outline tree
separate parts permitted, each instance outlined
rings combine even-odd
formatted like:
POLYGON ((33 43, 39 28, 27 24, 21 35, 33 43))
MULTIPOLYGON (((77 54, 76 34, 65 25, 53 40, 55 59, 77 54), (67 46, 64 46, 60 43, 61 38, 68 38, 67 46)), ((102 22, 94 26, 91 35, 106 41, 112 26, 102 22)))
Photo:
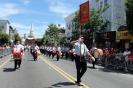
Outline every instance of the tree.
POLYGON ((1 44, 9 43, 10 37, 9 39, 9 35, 3 32, 2 33, 2 28, 0 26, 0 44, 1 44))
POLYGON ((43 42, 42 38, 38 38, 37 40, 36 38, 36 43, 39 47, 40 46, 44 43, 43 42))
POLYGON ((67 42, 67 38, 66 37, 62 37, 60 41, 60 44, 66 44, 67 42))
POLYGON ((133 34, 133 0, 127 0, 126 4, 127 10, 126 8, 127 21, 128 30, 133 34))
MULTIPOLYGON (((97 8, 92 8, 90 11, 90 19, 86 24, 82 25, 82 29, 85 33, 82 34, 86 34, 87 31, 88 33, 88 29, 92 31, 90 32, 93 32, 93 43, 95 43, 95 34, 97 31, 101 31, 102 30, 101 28, 103 25, 103 27, 107 25, 105 25, 107 21, 102 17, 102 13, 108 9, 109 7, 108 3, 107 5, 106 5, 103 7, 99 8, 95 9, 97 8), (83 30, 84 29, 86 30, 83 30)), ((76 36, 74 35, 79 35, 80 33, 79 32, 80 24, 79 17, 79 13, 76 13, 76 14, 72 22, 73 22, 73 26, 76 26, 74 27, 75 29, 74 33, 73 31, 73 36, 72 37, 76 36)), ((96 0, 97 2, 99 1, 97 0, 96 0)))
POLYGON ((9 41, 10 39, 8 34, 4 33, 2 33, 1 35, 0 33, 0 38, 1 44, 9 43, 9 41))
POLYGON ((59 44, 61 39, 60 34, 64 32, 64 29, 63 28, 59 28, 58 26, 54 24, 50 24, 49 26, 48 24, 48 28, 45 33, 43 37, 43 41, 46 43, 49 42, 50 43, 59 44))
POLYGON ((21 38, 19 34, 18 33, 14 35, 15 41, 14 39, 15 44, 17 41, 21 41, 21 38))
POLYGON ((79 29, 80 27, 80 22, 79 13, 77 12, 76 11, 75 16, 72 21, 72 25, 74 29, 72 29, 72 40, 71 38, 72 41, 77 39, 79 37, 80 33, 79 29))

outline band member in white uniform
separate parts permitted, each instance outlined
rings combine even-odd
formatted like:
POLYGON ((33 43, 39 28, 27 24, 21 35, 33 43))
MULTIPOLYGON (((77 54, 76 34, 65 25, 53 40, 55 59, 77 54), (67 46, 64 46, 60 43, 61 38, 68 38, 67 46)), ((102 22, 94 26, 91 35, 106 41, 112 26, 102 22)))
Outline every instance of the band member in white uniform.
POLYGON ((15 69, 20 68, 22 60, 22 56, 24 52, 24 46, 20 44, 20 41, 17 41, 16 45, 14 45, 12 55, 13 53, 14 63, 14 69, 17 70, 15 69), (17 66, 18 66, 18 67, 17 68, 17 66))

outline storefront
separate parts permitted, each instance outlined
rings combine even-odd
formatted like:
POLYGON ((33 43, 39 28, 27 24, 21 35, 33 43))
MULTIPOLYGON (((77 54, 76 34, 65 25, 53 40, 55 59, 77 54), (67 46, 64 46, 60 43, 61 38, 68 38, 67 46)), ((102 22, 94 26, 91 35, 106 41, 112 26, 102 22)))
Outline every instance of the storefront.
POLYGON ((116 37, 116 32, 115 31, 112 31, 108 32, 96 33, 96 42, 98 47, 107 48, 117 47, 116 46, 116 41, 115 43, 116 37))
POLYGON ((116 33, 116 37, 117 47, 123 50, 126 49, 128 49, 132 47, 131 44, 132 41, 131 41, 133 37, 129 32, 130 31, 124 30, 126 31, 117 31, 116 33))

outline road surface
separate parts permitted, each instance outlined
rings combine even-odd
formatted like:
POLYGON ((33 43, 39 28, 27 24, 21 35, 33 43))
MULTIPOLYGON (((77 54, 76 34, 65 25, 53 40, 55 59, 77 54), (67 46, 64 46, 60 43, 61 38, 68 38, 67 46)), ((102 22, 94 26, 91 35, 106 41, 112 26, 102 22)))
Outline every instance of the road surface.
POLYGON ((21 68, 15 71, 13 70, 14 64, 13 60, 8 56, 0 60, 0 88, 133 88, 133 74, 125 74, 120 72, 116 72, 109 70, 104 69, 103 67, 97 66, 97 69, 92 69, 90 64, 88 64, 88 68, 86 73, 85 74, 82 79, 82 85, 84 86, 80 86, 80 87, 74 84, 75 78, 76 78, 76 74, 75 63, 71 61, 62 59, 58 61, 57 62, 55 58, 53 59, 49 58, 43 55, 40 55, 38 61, 33 61, 32 57, 29 52, 26 51, 25 55, 24 55, 22 63, 21 68))

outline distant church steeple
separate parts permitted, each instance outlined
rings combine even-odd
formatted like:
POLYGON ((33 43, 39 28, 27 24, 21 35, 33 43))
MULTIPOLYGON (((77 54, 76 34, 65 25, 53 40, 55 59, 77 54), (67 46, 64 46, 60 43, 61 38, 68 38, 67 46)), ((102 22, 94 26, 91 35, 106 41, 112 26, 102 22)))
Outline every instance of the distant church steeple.
POLYGON ((29 31, 29 36, 27 37, 31 38, 34 38, 33 29, 33 25, 31 25, 30 32, 29 31))

